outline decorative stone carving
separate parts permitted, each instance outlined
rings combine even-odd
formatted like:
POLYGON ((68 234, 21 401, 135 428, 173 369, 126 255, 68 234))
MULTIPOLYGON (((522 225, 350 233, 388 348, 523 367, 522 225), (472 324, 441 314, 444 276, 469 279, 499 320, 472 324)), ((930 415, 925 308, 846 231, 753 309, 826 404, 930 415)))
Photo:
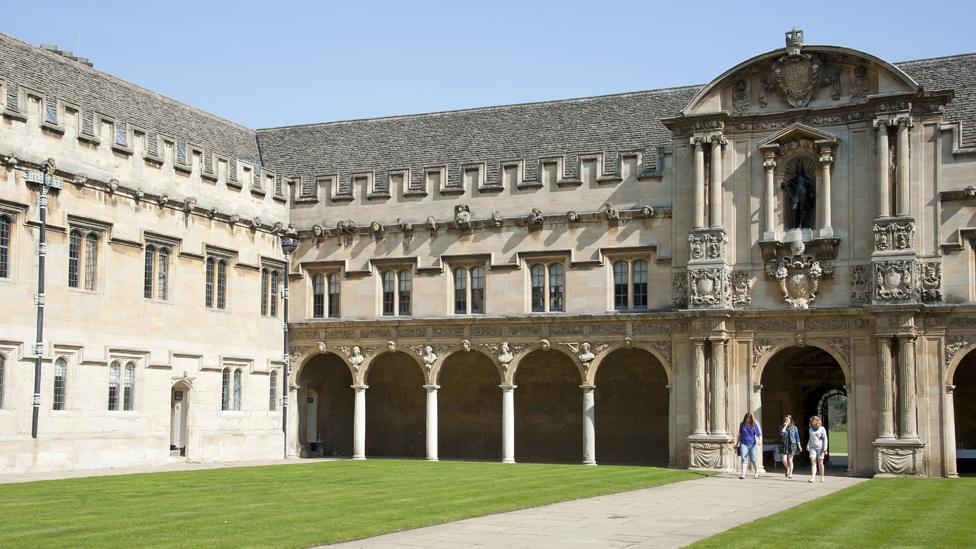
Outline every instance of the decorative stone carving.
POLYGON ((914 261, 909 259, 901 260, 881 261, 874 263, 875 279, 875 298, 880 300, 893 301, 909 301, 914 298, 915 278, 914 261))
POLYGON ((774 346, 772 341, 767 339, 758 339, 753 341, 753 361, 752 366, 756 367, 763 356, 774 346))
POLYGON ((776 88, 776 84, 770 75, 761 77, 760 82, 758 100, 761 108, 765 108, 768 104, 768 92, 772 91, 776 88))
POLYGON ((701 230, 691 232, 688 237, 689 241, 690 258, 693 260, 710 259, 720 259, 724 257, 725 253, 725 246, 728 241, 728 236, 724 229, 718 230, 701 230))
POLYGON ((740 112, 748 110, 751 105, 751 100, 748 80, 744 79, 738 79, 734 85, 732 95, 732 101, 733 109, 740 112))
POLYGON ((193 212, 197 204, 197 200, 193 197, 189 197, 184 200, 183 208, 184 212, 188 214, 193 212))
POLYGON ((615 207, 609 202, 604 204, 603 213, 609 221, 620 221, 620 215, 619 210, 615 207))
POLYGON ((395 341, 391 340, 386 343, 388 351, 393 352, 397 351, 397 344, 395 341))
POLYGON ((472 350, 471 343, 469 340, 466 339, 461 341, 462 348, 465 352, 469 352, 472 350))
POLYGON ((399 230, 406 235, 411 234, 413 230, 413 226, 411 223, 404 221, 400 218, 397 218, 396 222, 399 230))
POLYGON ((654 217, 655 213, 655 209, 651 206, 645 205, 640 208, 640 215, 646 218, 650 218, 654 217))
POLYGON ((344 346, 338 347, 347 357, 354 371, 358 372, 359 368, 365 360, 366 356, 364 355, 360 346, 355 345, 351 347, 344 346))
POLYGON ((841 82, 840 69, 836 67, 832 67, 825 71, 821 84, 822 87, 831 87, 831 99, 835 101, 840 99, 841 95, 841 82))
POLYGON ((158 197, 158 204, 159 206, 164 208, 168 205, 169 201, 169 199, 168 195, 164 194, 163 194, 158 197))
POLYGON ((773 74, 777 88, 787 104, 794 108, 805 108, 813 98, 820 85, 823 74, 823 62, 819 56, 802 53, 803 37, 803 30, 794 29, 786 33, 786 55, 779 58, 773 63, 773 74))
POLYGON ((853 75, 850 93, 851 98, 856 99, 862 99, 866 98, 868 89, 867 78, 867 68, 863 65, 853 68, 853 75))
POLYGON ((440 229, 436 220, 433 216, 429 216, 426 220, 426 224, 429 231, 436 232, 440 229))
POLYGON ((675 306, 681 308, 688 306, 688 294, 687 283, 688 277, 687 273, 673 273, 672 278, 672 301, 675 306))
POLYGON ((317 342, 317 347, 319 352, 326 352, 327 348, 326 343, 321 341, 317 342))
POLYGON ((667 365, 670 365, 672 360, 672 342, 669 340, 653 340, 648 343, 663 356, 666 360, 667 365))
POLYGON ((369 226, 370 230, 374 237, 379 238, 383 236, 384 229, 383 225, 377 221, 372 221, 369 226))
POLYGON ((542 212, 539 208, 532 208, 530 214, 526 217, 525 221, 527 225, 532 226, 542 226, 544 223, 544 216, 542 212))
POLYGON ((322 238, 325 234, 325 229, 322 225, 318 224, 313 224, 312 229, 313 235, 317 238, 322 238))
POLYGON ((805 322, 806 328, 812 331, 846 331, 848 327, 848 321, 845 319, 812 319, 805 322))
POLYGON ((798 158, 793 163, 796 167, 793 177, 780 183, 780 189, 785 189, 789 196, 793 219, 790 229, 796 229, 813 228, 814 216, 816 205, 816 193, 813 180, 806 173, 806 168, 802 158, 798 158))
POLYGON ((257 216, 256 216, 252 219, 251 224, 251 228, 254 232, 262 226, 262 220, 257 216))
POLYGON ((690 443, 690 467, 700 469, 721 469, 724 443, 714 442, 692 441, 690 443))
POLYGON ((491 213, 491 219, 495 227, 500 227, 503 225, 503 221, 500 212, 496 210, 491 213))
MULTIPOLYGON (((808 309, 815 301, 820 287, 821 279, 832 275, 832 270, 829 266, 825 266, 813 257, 801 253, 791 256, 787 256, 769 263, 766 269, 767 276, 778 281, 783 300, 794 309, 808 309)), ((800 249, 802 253, 802 243, 800 249)))
POLYGON ((969 344, 967 337, 963 335, 956 335, 949 338, 945 346, 945 361, 946 365, 950 364, 955 355, 963 348, 969 344))
POLYGON ((879 473, 899 475, 916 475, 920 473, 919 464, 921 457, 921 447, 911 446, 877 446, 877 468, 879 473))
POLYGON ((513 352, 508 342, 502 342, 498 347, 496 357, 501 364, 507 367, 511 362, 513 360, 514 356, 513 352))
MULTIPOLYGON (((85 186, 88 180, 87 176, 82 175, 78 175, 73 178, 72 183, 76 186, 80 188, 85 186)), ((13 160, 14 164, 12 165, 16 165, 16 159, 13 160)), ((12 158, 14 157, 9 157, 12 158)))
POLYGON ((219 211, 216 207, 215 207, 208 209, 207 216, 208 218, 213 219, 218 215, 219 211))
POLYGON ((748 271, 733 271, 731 274, 731 284, 730 288, 732 294, 731 298, 733 307, 743 307, 751 305, 751 291, 755 281, 748 271))
POLYGON ((925 261, 920 263, 920 274, 921 298, 923 302, 935 302, 942 301, 942 293, 941 289, 942 283, 942 270, 940 261, 925 261))
POLYGON ((870 302, 870 289, 869 284, 868 265, 852 265, 850 272, 850 302, 853 304, 863 305, 870 302))
POLYGON ((111 196, 117 191, 120 185, 120 184, 117 178, 111 178, 107 185, 107 191, 111 196))
POLYGON ((829 344, 837 350, 844 358, 846 362, 849 362, 850 342, 848 338, 840 337, 832 337, 827 340, 829 344))
POLYGON ((228 222, 233 226, 237 224, 240 220, 240 216, 236 213, 231 213, 228 218, 228 222))
POLYGON ((339 236, 340 244, 344 246, 350 245, 354 236, 358 231, 358 225, 353 221, 349 219, 345 220, 339 220, 336 225, 336 231, 339 236))
POLYGON ((549 351, 551 348, 551 344, 549 340, 544 338, 539 341, 539 342, 543 351, 549 351))
POLYGON ((724 268, 702 268, 688 270, 690 297, 690 304, 696 306, 720 306, 724 304, 723 293, 723 287, 726 277, 724 268))
POLYGON ((596 355, 609 348, 609 344, 598 344, 594 347, 588 342, 577 343, 565 342, 561 344, 568 346, 584 366, 585 369, 588 369, 591 362, 595 359, 596 355))
POLYGON ((437 360, 438 356, 430 345, 425 345, 423 349, 423 353, 420 355, 423 362, 424 362, 425 368, 429 371, 437 360))
POLYGON ((469 205, 460 204, 456 204, 454 208, 454 221, 455 225, 459 230, 466 231, 471 229, 472 219, 469 205))
POLYGON ((912 248, 914 232, 914 221, 910 219, 905 220, 888 220, 875 222, 873 229, 875 237, 875 251, 882 252, 908 250, 912 248))

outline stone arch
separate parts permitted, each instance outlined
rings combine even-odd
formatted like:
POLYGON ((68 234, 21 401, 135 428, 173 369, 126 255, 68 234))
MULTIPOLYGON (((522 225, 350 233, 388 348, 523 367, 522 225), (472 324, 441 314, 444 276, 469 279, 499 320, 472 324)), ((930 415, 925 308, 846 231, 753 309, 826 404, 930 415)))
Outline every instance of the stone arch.
POLYGON ((321 355, 331 355, 339 359, 346 366, 355 381, 357 378, 357 370, 342 353, 329 350, 321 350, 315 346, 304 350, 296 357, 291 360, 293 365, 297 365, 290 370, 289 374, 291 378, 290 383, 299 379, 304 368, 315 358, 321 355))
POLYGON ((646 345, 619 345, 603 354, 601 363, 593 374, 595 412, 596 458, 600 463, 619 463, 668 465, 671 457, 670 419, 672 408, 669 371, 659 354, 646 345))
POLYGON ((669 359, 658 349, 649 344, 635 341, 633 342, 624 342, 615 344, 597 355, 588 369, 585 379, 585 383, 594 384, 599 369, 608 356, 619 350, 632 348, 646 351, 654 357, 664 369, 667 379, 667 384, 671 386, 673 378, 672 370, 669 359))
POLYGON ((439 384, 441 370, 448 359, 454 356, 469 353, 481 355, 487 358, 495 367, 497 371, 499 384, 505 383, 505 371, 495 356, 485 350, 472 345, 469 351, 460 346, 449 348, 443 355, 439 357, 435 365, 430 372, 430 379, 432 384, 439 384))
POLYGON ((472 348, 469 353, 459 347, 438 359, 436 371, 439 417, 438 424, 439 454, 442 459, 481 459, 500 460, 502 443, 502 393, 498 386, 505 380, 496 360, 488 353, 472 348))
POLYGON ((369 358, 364 363, 362 379, 369 388, 366 392, 366 456, 404 457, 424 457, 426 453, 425 441, 426 427, 426 391, 423 386, 428 383, 428 373, 415 353, 408 350, 391 350, 387 349, 369 358))
POLYGON ((948 384, 953 384, 958 367, 965 361, 969 354, 976 350, 976 342, 961 347, 955 352, 950 360, 946 365, 946 379, 948 384))
POLYGON ((579 376, 579 381, 581 384, 586 382, 586 378, 585 369, 575 354, 571 353, 569 349, 557 344, 548 344, 548 350, 546 344, 540 342, 526 347, 514 355, 513 359, 509 366, 506 378, 505 379, 506 383, 513 384, 520 366, 524 358, 537 351, 548 352, 557 352, 567 357, 574 365, 577 369, 579 376))
POLYGON ((293 379, 298 388, 295 392, 295 415, 298 419, 293 439, 300 445, 300 455, 307 457, 332 456, 348 456, 352 454, 352 433, 353 391, 350 386, 356 383, 355 371, 340 353, 315 349, 299 366, 293 379), (309 416, 314 412, 315 418, 309 416))
POLYGON ((949 476, 970 475, 976 472, 976 420, 972 419, 976 416, 976 344, 960 347, 953 356, 947 369, 945 398, 946 428, 945 436, 948 442, 946 452, 946 467, 949 476))
POLYGON ((416 364, 424 378, 426 384, 427 383, 433 370, 428 371, 420 357, 408 350, 396 349, 387 349, 367 357, 359 369, 359 375, 358 379, 364 384, 368 384, 368 377, 373 365, 381 360, 385 356, 399 354, 406 355, 416 364))
POLYGON ((515 391, 515 456, 517 461, 558 462, 579 462, 582 457, 582 391, 580 387, 584 378, 579 361, 567 351, 557 350, 554 346, 547 351, 540 345, 520 353, 516 370, 511 373, 511 378, 517 387, 515 391))
MULTIPOLYGON (((767 445, 778 444, 780 440, 779 429, 783 416, 791 414, 800 431, 802 445, 806 442, 807 422, 812 415, 822 415, 821 407, 824 395, 833 392, 842 392, 846 397, 846 406, 843 410, 847 430, 828 433, 834 448, 828 459, 831 465, 849 470, 855 469, 856 447, 856 423, 851 412, 856 409, 850 369, 844 357, 831 345, 822 342, 808 341, 801 345, 794 341, 786 341, 772 347, 758 362, 752 375, 752 406, 747 410, 754 414, 764 430, 763 444, 767 445), (839 450, 839 441, 844 438, 851 443, 846 454, 839 450)), ((801 453, 798 459, 805 464, 806 457, 801 453)), ((739 418, 732 418, 737 426, 739 418)))

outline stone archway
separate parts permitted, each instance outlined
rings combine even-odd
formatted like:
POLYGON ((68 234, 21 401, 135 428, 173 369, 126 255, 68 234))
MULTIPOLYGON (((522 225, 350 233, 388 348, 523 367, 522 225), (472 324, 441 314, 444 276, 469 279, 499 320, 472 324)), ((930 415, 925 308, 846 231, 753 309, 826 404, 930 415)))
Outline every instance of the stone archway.
POLYGON ((603 358, 595 375, 595 411, 596 457, 599 463, 619 463, 669 465, 669 395, 667 371, 658 359, 648 351, 636 347, 615 350, 603 358))
POLYGON ((956 471, 959 475, 968 476, 976 475, 976 347, 961 358, 955 369, 950 382, 954 387, 950 396, 953 400, 955 431, 948 436, 955 436, 955 456, 949 455, 948 459, 956 459, 956 471))
POLYGON ((582 438, 582 396, 579 369, 569 356, 559 351, 538 349, 521 358, 515 373, 516 394, 515 401, 515 455, 517 461, 556 462, 579 462, 583 453, 582 438))
POLYGON ((467 352, 460 351, 451 354, 445 358, 438 371, 439 435, 439 454, 441 458, 480 459, 501 460, 502 439, 502 410, 499 372, 493 360, 483 353, 475 351, 467 352))
POLYGON ((371 360, 366 373, 368 389, 366 417, 366 455, 389 457, 425 457, 426 405, 425 376, 415 357, 401 351, 390 351, 378 355, 371 360))
MULTIPOLYGON (((822 415, 824 406, 834 406, 828 417, 829 458, 828 466, 847 470, 853 448, 853 439, 848 450, 847 396, 847 374, 839 362, 828 352, 818 346, 787 346, 769 357, 760 373, 761 395, 761 407, 757 415, 763 431, 764 450, 770 451, 781 442, 779 432, 785 414, 792 415, 800 431, 802 445, 806 443, 809 419, 814 415, 822 415)), ((766 454, 766 468, 770 469, 775 466, 772 461, 773 454, 766 454)), ((797 462, 807 464, 808 460, 802 451, 797 462)))
POLYGON ((299 416, 298 435, 302 456, 307 457, 336 456, 352 456, 352 439, 354 395, 351 387, 353 380, 346 363, 338 356, 332 353, 323 353, 310 358, 301 369, 297 378, 299 387, 297 407, 299 416), (309 416, 314 411, 314 417, 309 416))

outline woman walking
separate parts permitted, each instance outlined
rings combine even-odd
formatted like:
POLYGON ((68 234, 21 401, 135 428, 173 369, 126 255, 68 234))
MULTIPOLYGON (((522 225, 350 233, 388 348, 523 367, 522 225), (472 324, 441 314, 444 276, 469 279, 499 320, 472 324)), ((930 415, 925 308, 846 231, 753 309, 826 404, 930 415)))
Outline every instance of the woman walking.
POLYGON ((828 442, 827 433, 819 416, 814 415, 809 422, 809 437, 806 448, 809 454, 811 465, 811 477, 808 482, 813 483, 815 481, 818 470, 821 482, 824 482, 824 459, 827 454, 828 442))
POLYGON ((747 464, 751 463, 754 473, 754 478, 759 478, 758 459, 759 445, 762 434, 759 426, 755 421, 751 413, 747 413, 740 424, 737 436, 736 445, 738 446, 741 459, 741 470, 740 479, 745 479, 747 464))
POLYGON ((782 456, 784 465, 786 470, 785 474, 786 478, 792 478, 794 466, 794 456, 800 452, 801 447, 799 431, 791 415, 786 415, 783 426, 780 431, 782 446, 782 456))

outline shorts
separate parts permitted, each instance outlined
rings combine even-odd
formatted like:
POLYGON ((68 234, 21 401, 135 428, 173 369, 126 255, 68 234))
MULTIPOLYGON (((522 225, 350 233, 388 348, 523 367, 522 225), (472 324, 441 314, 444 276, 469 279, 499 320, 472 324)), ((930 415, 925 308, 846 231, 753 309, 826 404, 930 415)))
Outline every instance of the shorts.
POLYGON ((748 445, 740 444, 739 451, 741 459, 741 463, 745 464, 750 461, 753 463, 758 463, 759 459, 759 449, 758 444, 748 445))
POLYGON ((811 462, 819 461, 824 459, 825 454, 825 450, 821 449, 809 449, 809 457, 811 462))

